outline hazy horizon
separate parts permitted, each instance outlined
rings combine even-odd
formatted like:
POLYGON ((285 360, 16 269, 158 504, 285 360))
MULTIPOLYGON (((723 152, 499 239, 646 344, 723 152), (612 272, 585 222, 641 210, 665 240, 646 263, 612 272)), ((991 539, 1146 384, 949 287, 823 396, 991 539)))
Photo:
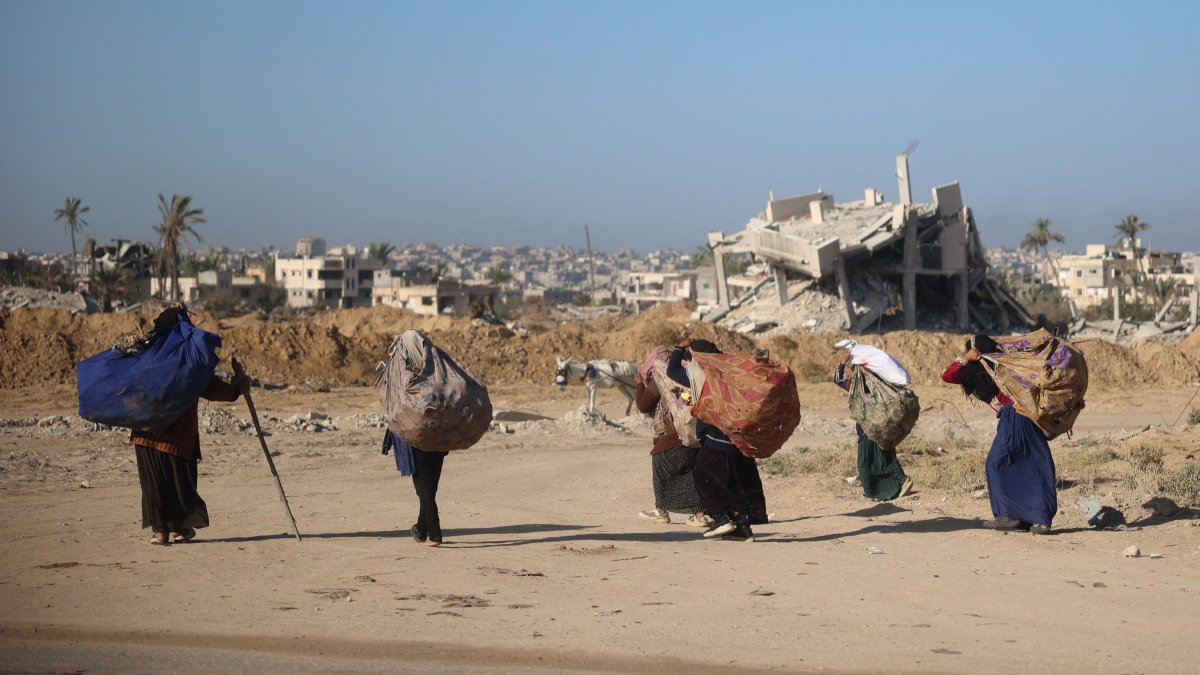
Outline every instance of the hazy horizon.
POLYGON ((1154 226, 1143 237, 1155 249, 1200 250, 1189 202, 1200 167, 1200 91, 1196 84, 1200 7, 1192 3, 1020 2, 996 6, 932 3, 507 2, 408 3, 220 2, 199 3, 8 1, 0 10, 0 250, 70 250, 69 240, 52 213, 71 194, 91 207, 81 239, 152 239, 159 194, 190 194, 209 220, 197 228, 211 246, 292 248, 300 234, 322 235, 331 246, 372 241, 584 247, 584 223, 597 250, 696 249, 709 230, 738 231, 768 200, 823 189, 839 202, 860 200, 869 186, 896 202, 895 156, 914 140, 921 142, 911 159, 914 200, 928 203, 932 186, 959 180, 987 246, 1016 247, 1035 218, 1051 218, 1071 250, 1113 241, 1113 227, 1131 212, 1154 226))

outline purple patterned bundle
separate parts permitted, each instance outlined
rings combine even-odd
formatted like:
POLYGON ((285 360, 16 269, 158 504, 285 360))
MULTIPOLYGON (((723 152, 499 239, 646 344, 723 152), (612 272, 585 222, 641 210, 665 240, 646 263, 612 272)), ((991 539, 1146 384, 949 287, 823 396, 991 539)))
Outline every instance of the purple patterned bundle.
POLYGON ((1079 413, 1083 409, 1088 380, 1088 369, 1083 353, 1077 348, 1066 341, 1051 335, 1043 328, 1028 334, 997 341, 1003 352, 983 355, 983 360, 991 372, 998 386, 1013 400, 1015 411, 1034 421, 1050 440, 1071 430, 1079 413))

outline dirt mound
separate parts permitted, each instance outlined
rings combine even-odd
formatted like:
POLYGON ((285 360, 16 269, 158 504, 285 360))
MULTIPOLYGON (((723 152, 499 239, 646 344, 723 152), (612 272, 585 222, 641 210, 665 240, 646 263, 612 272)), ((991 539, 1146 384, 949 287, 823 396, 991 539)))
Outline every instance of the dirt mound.
POLYGON ((1179 343, 1179 349, 1187 355, 1195 359, 1200 359, 1200 330, 1193 330, 1183 341, 1179 343))
MULTIPOLYGON (((831 345, 845 335, 795 332, 755 340, 713 324, 690 320, 690 306, 666 303, 639 316, 602 318, 500 337, 491 326, 466 319, 420 316, 395 308, 339 310, 283 320, 251 315, 220 322, 201 314, 195 318, 199 326, 223 335, 222 357, 238 356, 251 374, 268 383, 372 384, 393 337, 409 327, 426 331, 435 342, 487 383, 550 383, 556 355, 586 360, 601 358, 640 360, 649 346, 675 343, 684 337, 707 338, 729 352, 749 352, 762 347, 794 369, 800 381, 827 382, 837 361, 831 345)), ((73 314, 64 310, 24 308, 0 315, 0 388, 9 389, 57 384, 74 384, 74 365, 80 360, 110 347, 119 335, 151 326, 151 314, 73 314)), ((1182 384, 1200 380, 1200 335, 1192 335, 1176 346, 1150 341, 1129 348, 1096 339, 1078 343, 1088 359, 1093 386, 1108 388, 1132 384, 1182 384)), ((898 356, 918 383, 935 383, 942 369, 961 352, 966 335, 913 331, 901 331, 861 338, 898 356)))

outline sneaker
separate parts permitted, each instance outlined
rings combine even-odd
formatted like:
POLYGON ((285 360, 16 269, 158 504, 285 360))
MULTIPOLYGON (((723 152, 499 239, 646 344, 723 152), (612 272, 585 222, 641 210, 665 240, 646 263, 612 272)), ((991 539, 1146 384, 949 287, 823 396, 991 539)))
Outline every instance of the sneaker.
POLYGON ((1029 531, 1033 534, 1038 535, 1048 535, 1052 534, 1051 526, 1047 525, 1035 524, 1031 526, 1029 531))
POLYGON ((686 520, 686 525, 694 527, 702 527, 706 528, 712 525, 712 519, 705 514, 700 514, 700 516, 693 514, 686 520))
POLYGON ((743 541, 754 542, 754 534, 749 524, 742 524, 736 526, 734 530, 722 536, 722 540, 739 541, 743 541))
POLYGON ((997 516, 989 520, 985 520, 981 523, 983 527, 990 529, 1018 529, 1021 525, 1021 521, 1001 516, 997 516))
POLYGON ((715 538, 729 533, 735 530, 737 526, 730 520, 728 516, 722 515, 716 518, 712 526, 703 533, 704 538, 715 538))
POLYGON ((638 514, 641 519, 648 520, 655 523, 662 524, 666 524, 670 523, 670 516, 668 512, 664 510, 655 508, 650 510, 642 511, 638 514))
POLYGON ((914 487, 914 483, 910 477, 906 477, 905 481, 904 481, 896 498, 900 498, 905 496, 909 494, 914 487))

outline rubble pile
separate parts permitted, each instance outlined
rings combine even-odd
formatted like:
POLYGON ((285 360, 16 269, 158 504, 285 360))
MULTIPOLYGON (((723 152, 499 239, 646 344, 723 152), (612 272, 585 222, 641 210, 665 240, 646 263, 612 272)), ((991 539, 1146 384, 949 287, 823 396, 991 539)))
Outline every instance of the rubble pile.
POLYGON ((352 428, 363 429, 386 428, 387 419, 385 415, 377 413, 361 413, 345 417, 339 418, 335 418, 334 422, 336 427, 341 428, 352 428))
POLYGON ((60 292, 42 289, 26 287, 6 287, 0 289, 0 310, 7 311, 22 308, 43 308, 67 310, 76 313, 90 313, 99 311, 99 306, 91 299, 78 292, 60 292))
POLYGON ((601 412, 588 410, 585 405, 556 419, 522 414, 505 415, 503 411, 491 425, 489 431, 493 433, 506 434, 517 434, 534 433, 544 435, 580 435, 586 437, 593 437, 609 434, 629 435, 651 431, 649 418, 641 415, 632 415, 617 421, 610 420, 601 412))
POLYGON ((296 415, 286 419, 272 418, 269 420, 282 429, 301 432, 316 433, 327 431, 334 431, 338 429, 335 421, 327 414, 317 411, 310 411, 303 415, 296 415))
POLYGON ((253 432, 253 426, 252 422, 242 420, 233 414, 221 408, 207 405, 203 405, 199 411, 199 425, 202 431, 209 434, 223 434, 253 432))

